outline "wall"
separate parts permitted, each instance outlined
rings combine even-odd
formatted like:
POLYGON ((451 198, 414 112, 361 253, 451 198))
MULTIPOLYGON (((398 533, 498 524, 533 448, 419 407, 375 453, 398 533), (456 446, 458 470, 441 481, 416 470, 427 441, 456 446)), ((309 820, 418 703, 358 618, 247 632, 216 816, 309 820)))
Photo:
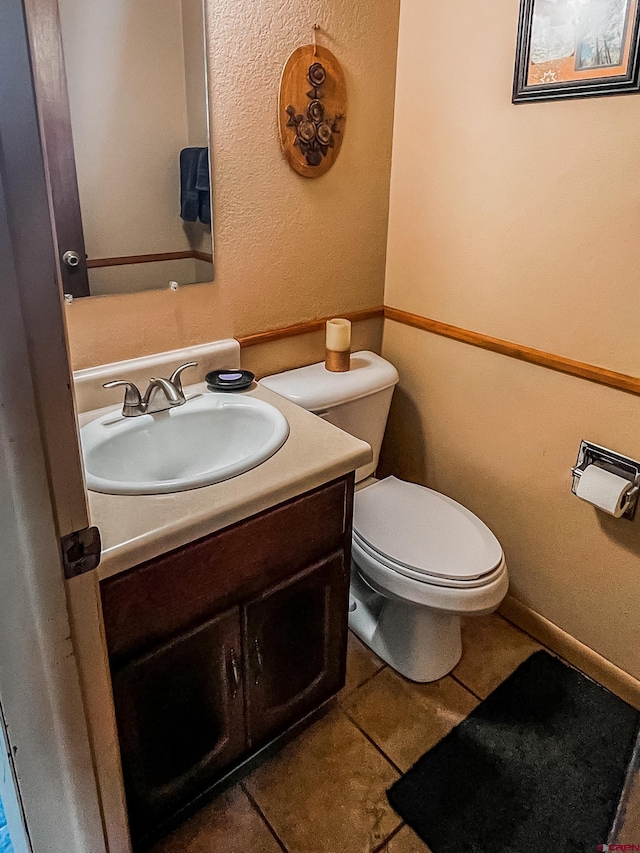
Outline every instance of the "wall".
MULTIPOLYGON (((366 7, 347 0, 316 0, 312 8, 303 0, 217 0, 208 4, 208 19, 214 210, 215 280, 212 284, 187 286, 174 293, 167 290, 78 300, 68 307, 67 316, 72 360, 76 368, 233 335, 243 335, 307 320, 381 305, 383 293, 399 0, 370 0, 366 7), (316 21, 323 27, 318 39, 340 58, 346 74, 349 100, 346 133, 340 156, 331 172, 316 181, 302 178, 291 170, 280 151, 277 123, 277 98, 280 75, 286 59, 296 47, 311 40, 311 25, 316 21)), ((298 358, 306 360, 299 341, 298 358)))
MULTIPOLYGON (((640 307, 638 216, 640 208, 640 116, 638 95, 512 106, 510 100, 519 0, 470 3, 466 0, 402 0, 385 305, 618 371, 640 375, 637 323, 640 307)), ((385 447, 385 468, 434 486, 467 505, 490 525, 505 547, 514 596, 634 676, 640 678, 640 522, 614 521, 570 494, 570 470, 583 437, 640 458, 640 398, 387 321, 382 352, 398 366, 401 376, 385 447)))

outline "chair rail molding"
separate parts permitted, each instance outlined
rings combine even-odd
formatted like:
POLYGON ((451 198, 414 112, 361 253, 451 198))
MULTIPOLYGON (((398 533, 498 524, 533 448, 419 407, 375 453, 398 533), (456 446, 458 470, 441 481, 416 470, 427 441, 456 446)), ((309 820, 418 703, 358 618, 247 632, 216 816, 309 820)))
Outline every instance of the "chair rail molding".
POLYGON ((640 378, 562 356, 501 339, 391 307, 385 305, 384 312, 385 319, 520 360, 640 396, 640 378))

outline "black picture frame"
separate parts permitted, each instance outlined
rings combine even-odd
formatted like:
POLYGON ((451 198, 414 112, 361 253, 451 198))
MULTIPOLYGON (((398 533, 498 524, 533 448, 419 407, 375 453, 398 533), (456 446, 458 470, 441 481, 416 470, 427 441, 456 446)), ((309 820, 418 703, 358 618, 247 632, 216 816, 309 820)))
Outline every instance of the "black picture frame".
POLYGON ((622 75, 587 77, 577 80, 528 84, 533 16, 536 0, 521 0, 516 50, 515 68, 512 99, 513 104, 541 101, 635 93, 640 92, 640 0, 634 0, 633 5, 630 9, 626 32, 631 26, 631 32, 626 73, 622 75))

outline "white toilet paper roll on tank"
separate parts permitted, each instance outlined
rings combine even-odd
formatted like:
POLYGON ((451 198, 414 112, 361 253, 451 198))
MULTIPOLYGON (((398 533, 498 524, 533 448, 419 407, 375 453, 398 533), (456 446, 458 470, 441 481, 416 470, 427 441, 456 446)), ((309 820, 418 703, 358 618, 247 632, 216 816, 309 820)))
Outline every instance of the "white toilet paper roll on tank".
POLYGON ((595 465, 589 465, 581 475, 576 489, 576 493, 578 497, 617 518, 622 516, 626 508, 626 499, 634 484, 626 479, 595 465))

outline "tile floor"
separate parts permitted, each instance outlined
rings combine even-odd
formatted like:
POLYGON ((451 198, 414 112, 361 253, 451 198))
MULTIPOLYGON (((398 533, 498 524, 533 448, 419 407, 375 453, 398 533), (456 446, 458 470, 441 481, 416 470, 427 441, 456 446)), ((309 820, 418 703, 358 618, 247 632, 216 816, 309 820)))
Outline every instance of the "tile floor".
POLYGON ((428 848, 400 819, 387 802, 386 789, 422 755, 450 731, 540 645, 497 615, 467 620, 463 632, 463 658, 451 675, 425 686, 409 682, 390 669, 352 634, 349 639, 347 681, 336 707, 273 757, 154 847, 153 853, 320 853, 429 853, 428 848))
MULTIPOLYGON (((361 853, 430 853, 426 845, 403 823, 386 801, 386 788, 467 715, 471 710, 541 645, 497 615, 466 620, 463 630, 463 657, 452 674, 432 684, 420 685, 407 681, 388 667, 354 636, 350 634, 346 683, 335 708, 227 793, 217 799, 152 849, 156 853, 361 853)), ((640 842, 640 774, 631 790, 627 810, 617 842, 640 842)))

